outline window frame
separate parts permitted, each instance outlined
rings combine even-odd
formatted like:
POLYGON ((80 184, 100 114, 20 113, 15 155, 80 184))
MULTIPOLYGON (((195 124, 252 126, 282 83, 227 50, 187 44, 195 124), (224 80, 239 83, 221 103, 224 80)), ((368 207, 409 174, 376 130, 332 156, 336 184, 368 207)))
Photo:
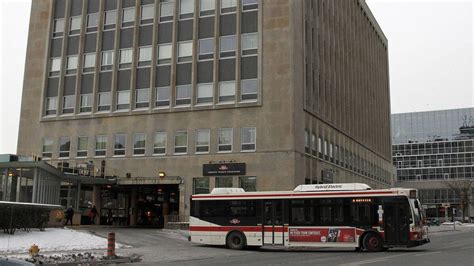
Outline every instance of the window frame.
POLYGON ((212 61, 214 58, 215 51, 215 47, 214 38, 212 37, 210 38, 208 38, 198 39, 198 61, 212 61), (203 46, 202 43, 205 42, 210 42, 212 45, 212 52, 208 53, 201 53, 201 47, 203 46))
MULTIPOLYGON (((209 129, 198 129, 196 130, 195 147, 195 154, 209 154, 210 152, 210 140, 211 130, 209 129), (199 142, 199 134, 202 133, 207 134, 207 144, 205 145, 197 143, 199 142), (199 148, 203 148, 204 147, 208 150, 205 150, 199 151, 199 148)), ((206 137, 205 135, 204 137, 206 137)))
POLYGON ((87 93, 83 94, 80 94, 79 112, 82 113, 87 113, 92 111, 93 99, 93 93, 87 93), (88 99, 85 101, 87 105, 83 105, 84 102, 83 99, 88 99))
POLYGON ((63 98, 63 103, 62 114, 73 114, 75 109, 76 103, 76 98, 75 94, 71 95, 64 95, 63 98))
POLYGON ((173 43, 168 43, 164 44, 158 44, 157 61, 157 65, 169 65, 172 63, 173 51, 173 43), (169 57, 166 57, 162 58, 160 53, 163 47, 166 47, 167 49, 166 51, 168 55, 168 46, 169 48, 169 57))
POLYGON ((109 50, 105 51, 102 51, 101 54, 101 71, 112 71, 115 59, 114 57, 115 55, 115 51, 113 50, 109 50))
POLYGON ((117 111, 128 111, 130 108, 131 95, 131 91, 129 90, 120 90, 122 91, 117 91, 117 95, 116 108, 117 111), (128 94, 128 99, 127 103, 123 102, 120 101, 125 99, 121 96, 126 94, 128 94))
POLYGON ((145 156, 146 150, 146 133, 134 133, 133 136, 133 156, 145 156), (138 142, 143 141, 143 147, 139 146, 138 148, 137 146, 137 141, 139 141, 138 142), (143 137, 143 140, 138 140, 136 139, 138 135, 143 137))
POLYGON ((112 92, 110 91, 106 92, 98 92, 98 98, 97 103, 98 111, 109 111, 111 110, 112 100, 112 92), (101 100, 102 100, 104 96, 108 96, 108 101, 107 99, 108 104, 104 105, 101 105, 101 100))
POLYGON ((54 142, 54 138, 43 138, 42 147, 42 157, 45 159, 52 159, 53 155, 54 142), (44 154, 50 154, 49 158, 47 155, 46 155, 44 154), (49 149, 47 150, 44 148, 49 147, 49 149), (50 144, 46 144, 47 141, 50 144))
MULTIPOLYGON (((122 8, 121 15, 121 27, 122 29, 125 28, 133 27, 136 19, 136 10, 135 6, 131 6, 133 7, 122 8), (130 11, 133 10, 132 15, 133 13, 133 18, 129 18, 126 20, 125 21, 126 12, 130 11)), ((127 15, 129 15, 128 13, 127 15)))
POLYGON ((192 40, 190 41, 182 41, 177 43, 177 63, 187 63, 192 62, 193 56, 193 42, 192 40), (185 50, 186 52, 189 50, 190 53, 185 53, 187 54, 183 55, 181 54, 182 50, 185 50), (185 48, 187 49, 182 49, 185 48))
POLYGON ((127 134, 121 133, 117 133, 119 134, 114 134, 114 142, 113 157, 124 157, 126 156, 127 140, 127 134), (119 144, 123 146, 124 147, 118 148, 117 149, 117 144, 119 144), (122 140, 123 137, 123 143, 118 143, 117 140, 122 140))
POLYGON ((152 24, 154 23, 155 13, 155 5, 154 3, 152 4, 142 5, 140 8, 140 25, 147 25, 152 24), (144 10, 146 8, 150 8, 151 6, 152 12, 152 16, 150 17, 143 18, 144 10))
POLYGON ((220 0, 220 13, 223 14, 227 14, 236 13, 237 9, 237 4, 238 6, 237 0, 220 0), (224 2, 227 1, 235 4, 227 6, 224 7, 223 1, 224 2))
POLYGON ((107 156, 107 147, 108 139, 107 135, 96 135, 95 138, 94 155, 95 155, 94 157, 102 158, 107 156), (101 149, 98 149, 97 146, 99 142, 99 138, 104 138, 105 148, 101 149), (100 152, 100 154, 97 153, 100 152), (103 155, 102 153, 103 151, 103 155))
POLYGON ((77 137, 76 154, 76 158, 87 158, 88 156, 89 136, 79 136, 77 137), (85 143, 86 147, 85 149, 80 149, 81 139, 85 139, 85 143))
POLYGON ((88 73, 94 73, 96 64, 96 53, 94 52, 90 53, 84 53, 83 58, 83 74, 88 73), (87 62, 89 62, 92 61, 93 63, 92 65, 88 65, 87 62))
POLYGON ((61 71, 62 65, 62 58, 60 57, 53 57, 55 58, 50 58, 49 75, 49 77, 54 77, 59 76, 61 71))
POLYGON ((66 159, 70 157, 71 144, 71 140, 70 137, 64 136, 66 137, 60 137, 59 140, 59 157, 57 158, 62 159, 66 159), (67 143, 67 149, 65 150, 63 150, 63 145, 66 145, 67 143), (67 140, 64 142, 62 141, 67 140))
POLYGON ((167 141, 167 132, 163 131, 158 131, 154 133, 153 148, 153 155, 157 155, 162 156, 166 155, 167 141), (157 146, 157 136, 160 135, 164 136, 164 146, 157 146), (163 152, 157 153, 156 150, 159 149, 163 149, 163 152))
POLYGON ((183 85, 175 86, 176 90, 176 96, 175 103, 175 107, 185 106, 190 106, 192 102, 193 93, 192 92, 193 88, 191 84, 185 84, 187 85, 183 85), (188 93, 190 94, 189 97, 184 97, 186 98, 180 97, 178 97, 179 91, 179 89, 188 89, 189 91, 188 93), (178 102, 179 101, 181 102, 178 102))
POLYGON ((193 19, 194 15, 195 5, 195 1, 193 0, 178 0, 179 2, 179 11, 178 9, 179 20, 184 20, 193 19), (191 4, 192 6, 190 11, 189 13, 187 9, 186 12, 188 13, 183 13, 183 2, 186 2, 186 4, 191 4))
POLYGON ((220 128, 218 129, 217 148, 218 153, 232 153, 233 149, 233 128, 220 128), (226 131, 230 132, 230 143, 221 143, 221 132, 224 132, 222 131, 226 131), (228 149, 221 149, 221 147, 227 147, 225 146, 230 146, 230 148, 228 149))
POLYGON ((150 101, 150 88, 142 88, 138 89, 138 87, 135 91, 135 109, 146 109, 149 107, 150 101), (145 93, 144 95, 147 95, 146 100, 147 101, 139 101, 139 93, 145 93), (146 94, 145 92, 143 91, 146 91, 146 94))
POLYGON ((227 58, 235 58, 237 53, 236 52, 238 47, 237 42, 237 35, 228 35, 224 36, 220 36, 219 39, 219 57, 220 59, 227 58), (232 37, 234 45, 233 49, 229 49, 223 50, 223 40, 231 39, 232 37))
POLYGON ((212 105, 214 100, 214 83, 199 83, 197 84, 196 93, 196 105, 212 105), (211 96, 209 97, 199 97, 200 95, 200 88, 203 88, 203 86, 209 86, 210 88, 211 96))
POLYGON ((241 130, 241 152, 255 152, 256 150, 256 127, 242 127, 241 130), (253 142, 244 142, 244 130, 253 130, 253 142), (244 149, 244 145, 253 145, 253 149, 244 149))
POLYGON ((78 16, 71 16, 69 19, 69 36, 75 36, 80 34, 80 32, 82 25, 82 16, 80 15, 78 16), (72 22, 74 21, 78 23, 78 25, 74 25, 76 24, 72 22), (77 28, 73 28, 73 26, 78 26, 77 28))
POLYGON ((240 86, 241 87, 240 94, 240 101, 243 102, 254 102, 258 101, 259 89, 259 82, 258 78, 254 78, 256 79, 241 79, 240 86), (253 93, 244 92, 244 85, 250 82, 255 82, 255 92, 253 93))
POLYGON ((174 136, 174 155, 184 155, 188 153, 189 140, 187 131, 183 130, 177 130, 179 131, 175 131, 174 136), (183 132, 186 139, 186 146, 177 146, 176 143, 178 135, 179 134, 183 134, 183 132), (184 151, 177 151, 178 148, 184 148, 184 151))
POLYGON ((235 80, 233 81, 227 81, 219 82, 218 93, 218 102, 222 104, 231 104, 235 103, 236 91, 236 82, 235 80), (232 82, 234 86, 233 89, 233 94, 227 94, 223 95, 221 89, 222 89, 221 86, 227 84, 231 84, 232 82), (232 98, 232 99, 230 98, 231 96, 232 98), (227 98, 224 98, 225 97, 227 98))
POLYGON ((215 14, 216 6, 216 0, 199 0, 199 17, 205 17, 212 16, 215 14), (202 9, 203 5, 203 2, 211 2, 213 3, 213 7, 210 9, 202 9))
POLYGON ((171 104, 171 90, 170 86, 165 86, 167 87, 156 87, 155 90, 155 108, 169 108, 171 104), (167 100, 160 100, 158 99, 160 95, 159 90, 165 90, 163 89, 167 89, 168 93, 168 97, 167 100), (168 104, 164 105, 158 104, 161 102, 164 103, 166 102, 168 104))
POLYGON ((244 57, 254 56, 258 54, 258 41, 259 43, 258 36, 259 38, 258 32, 255 32, 251 33, 246 33, 241 35, 241 56, 244 57), (255 47, 248 48, 244 49, 244 42, 247 38, 249 36, 255 36, 255 47))
POLYGON ((116 24, 117 24, 118 15, 117 13, 117 9, 112 9, 114 10, 110 10, 104 11, 104 31, 110 30, 114 29, 116 24), (112 20, 113 18, 113 22, 108 21, 110 22, 108 23, 107 21, 110 16, 111 15, 113 14, 112 20))
POLYGON ((153 51, 152 46, 142 46, 138 47, 138 57, 137 55, 138 63, 138 68, 143 67, 150 66, 152 61, 153 53, 153 51), (145 60, 143 60, 144 55, 147 55, 147 59, 149 53, 149 59, 145 60), (147 51, 146 53, 143 51, 147 51))
POLYGON ((127 69, 131 69, 133 62, 133 48, 123 48, 125 49, 120 49, 119 58, 119 68, 120 70, 127 69))
POLYGON ((52 97, 46 97, 46 103, 45 114, 46 116, 51 115, 56 115, 58 110, 58 97, 56 96, 52 97), (54 103, 54 109, 50 109, 50 108, 53 104, 51 103, 54 103), (53 100, 54 98, 54 102, 53 100))

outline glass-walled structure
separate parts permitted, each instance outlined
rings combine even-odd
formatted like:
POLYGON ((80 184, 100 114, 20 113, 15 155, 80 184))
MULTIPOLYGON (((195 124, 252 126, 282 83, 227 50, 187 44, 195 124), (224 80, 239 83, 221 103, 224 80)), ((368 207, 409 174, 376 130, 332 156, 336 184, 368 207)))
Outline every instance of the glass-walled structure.
POLYGON ((457 209, 456 216, 461 217, 474 217, 474 208, 473 204, 474 188, 470 180, 474 180, 474 108, 414 113, 396 114, 392 115, 392 132, 393 144, 392 149, 393 163, 397 170, 397 186, 418 188, 421 202, 425 205, 429 216, 447 217, 452 208, 457 209))

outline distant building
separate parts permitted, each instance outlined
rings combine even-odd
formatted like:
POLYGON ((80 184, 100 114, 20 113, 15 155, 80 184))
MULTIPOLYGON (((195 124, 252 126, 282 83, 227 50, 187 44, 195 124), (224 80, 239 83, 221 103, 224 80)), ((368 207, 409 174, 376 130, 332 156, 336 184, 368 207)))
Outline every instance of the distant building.
MULTIPOLYGON (((387 40, 364 0, 330 1, 260 0, 34 0, 32 6, 18 146, 18 154, 37 154, 59 168, 78 173, 86 171, 92 176, 117 178, 117 187, 82 186, 79 205, 82 209, 94 202, 105 216, 110 210, 122 225, 161 223, 164 218, 179 219, 189 214, 189 196, 194 193, 207 193, 217 187, 242 187, 246 190, 288 190, 305 183, 362 182, 376 188, 392 186, 393 169, 391 158, 389 82, 387 40)), ((61 197, 69 197, 65 191, 61 197)))
MULTIPOLYGON (((397 186, 414 187, 419 189, 421 202, 428 208, 427 212, 431 216, 445 216, 445 206, 449 206, 458 210, 462 210, 464 205, 469 204, 470 208, 465 210, 467 216, 474 216, 474 204, 473 200, 474 192, 474 108, 396 114, 392 114, 393 163, 397 170, 397 186), (472 181, 471 188, 462 189, 472 181), (464 197, 468 197, 468 202, 463 202, 464 197)), ((457 213, 458 217, 462 215, 461 211, 457 213)))

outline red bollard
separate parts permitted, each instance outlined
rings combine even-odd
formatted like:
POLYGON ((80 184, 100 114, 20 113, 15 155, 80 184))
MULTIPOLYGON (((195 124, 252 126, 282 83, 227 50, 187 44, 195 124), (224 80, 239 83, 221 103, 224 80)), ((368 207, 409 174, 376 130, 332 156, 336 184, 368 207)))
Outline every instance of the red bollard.
POLYGON ((108 232, 108 239, 107 252, 107 256, 108 258, 112 258, 116 257, 115 250, 115 234, 114 232, 110 232, 109 234, 108 232))

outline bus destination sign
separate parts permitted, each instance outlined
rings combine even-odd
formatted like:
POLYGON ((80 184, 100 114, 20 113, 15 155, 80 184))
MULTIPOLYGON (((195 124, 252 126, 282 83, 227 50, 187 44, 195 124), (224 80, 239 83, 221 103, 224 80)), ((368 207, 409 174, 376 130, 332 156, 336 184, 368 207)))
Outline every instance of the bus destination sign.
POLYGON ((203 176, 221 176, 240 175, 245 175, 246 173, 246 164, 244 163, 225 163, 221 164, 204 164, 203 167, 203 176))

